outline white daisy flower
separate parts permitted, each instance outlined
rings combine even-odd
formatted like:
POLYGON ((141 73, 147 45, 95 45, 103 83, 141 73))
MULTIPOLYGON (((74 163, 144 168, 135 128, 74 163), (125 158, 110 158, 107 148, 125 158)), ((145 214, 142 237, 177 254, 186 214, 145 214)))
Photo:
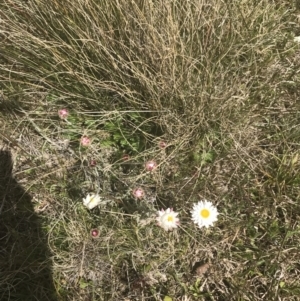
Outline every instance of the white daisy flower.
POLYGON ((101 197, 97 194, 88 194, 86 198, 83 199, 83 203, 88 209, 92 209, 101 203, 101 197))
POLYGON ((199 226, 199 228, 204 227, 208 228, 210 226, 216 221, 217 221, 218 212, 216 207, 214 207, 212 203, 206 200, 202 201, 201 201, 196 204, 195 203, 191 212, 192 214, 192 218, 193 222, 199 226))
POLYGON ((177 217, 178 213, 173 211, 173 209, 171 208, 167 208, 169 209, 163 210, 163 209, 157 212, 158 216, 156 219, 158 223, 158 225, 164 229, 166 231, 170 230, 177 227, 179 223, 179 218, 177 217))

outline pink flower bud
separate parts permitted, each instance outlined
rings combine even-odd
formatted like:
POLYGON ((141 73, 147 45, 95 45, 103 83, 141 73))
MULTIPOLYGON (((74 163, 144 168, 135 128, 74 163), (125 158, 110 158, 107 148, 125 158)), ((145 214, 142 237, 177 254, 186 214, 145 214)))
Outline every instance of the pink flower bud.
POLYGON ((124 154, 122 157, 123 162, 124 161, 128 161, 130 158, 131 157, 127 154, 124 154))
POLYGON ((82 136, 80 140, 80 144, 85 147, 88 147, 91 143, 91 139, 86 136, 82 136))
POLYGON ((147 171, 154 171, 156 169, 157 165, 157 163, 155 161, 151 160, 149 162, 148 160, 145 164, 145 167, 147 171))
POLYGON ((167 147, 167 143, 164 141, 160 141, 158 144, 159 148, 163 149, 167 147))
POLYGON ((94 238, 98 238, 99 236, 99 230, 97 229, 92 229, 91 232, 90 231, 92 237, 94 238))
POLYGON ((132 192, 133 196, 138 199, 142 199, 144 197, 145 193, 143 189, 141 188, 135 188, 132 192))
POLYGON ((62 109, 58 111, 58 114, 61 119, 66 119, 68 117, 69 113, 67 109, 62 109))
POLYGON ((93 159, 93 160, 90 161, 90 165, 91 167, 95 167, 97 165, 97 161, 93 159))

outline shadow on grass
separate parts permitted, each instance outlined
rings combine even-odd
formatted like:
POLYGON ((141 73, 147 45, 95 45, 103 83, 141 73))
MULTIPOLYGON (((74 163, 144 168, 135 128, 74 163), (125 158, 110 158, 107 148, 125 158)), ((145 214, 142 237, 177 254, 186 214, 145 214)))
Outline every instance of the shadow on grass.
POLYGON ((35 300, 52 301, 57 301, 57 299, 52 281, 51 268, 49 257, 49 252, 46 245, 46 238, 42 231, 40 221, 38 217, 34 212, 30 197, 12 176, 12 161, 10 152, 0 149, 0 300, 23 301, 35 300))

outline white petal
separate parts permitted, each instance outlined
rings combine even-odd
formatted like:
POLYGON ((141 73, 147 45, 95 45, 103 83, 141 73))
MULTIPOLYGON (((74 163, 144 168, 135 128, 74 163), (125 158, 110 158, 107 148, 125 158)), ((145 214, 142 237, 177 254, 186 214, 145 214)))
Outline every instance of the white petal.
POLYGON ((294 42, 296 42, 300 43, 300 36, 296 36, 298 37, 294 37, 294 42))

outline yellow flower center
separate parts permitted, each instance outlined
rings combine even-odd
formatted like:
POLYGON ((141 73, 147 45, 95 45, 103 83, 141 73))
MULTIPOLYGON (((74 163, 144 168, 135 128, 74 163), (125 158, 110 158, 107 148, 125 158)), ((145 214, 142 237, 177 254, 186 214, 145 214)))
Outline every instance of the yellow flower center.
POLYGON ((168 216, 167 221, 169 222, 173 222, 174 220, 173 216, 168 216))
POLYGON ((200 212, 200 216, 203 218, 208 218, 210 215, 210 211, 207 209, 202 209, 200 212))

